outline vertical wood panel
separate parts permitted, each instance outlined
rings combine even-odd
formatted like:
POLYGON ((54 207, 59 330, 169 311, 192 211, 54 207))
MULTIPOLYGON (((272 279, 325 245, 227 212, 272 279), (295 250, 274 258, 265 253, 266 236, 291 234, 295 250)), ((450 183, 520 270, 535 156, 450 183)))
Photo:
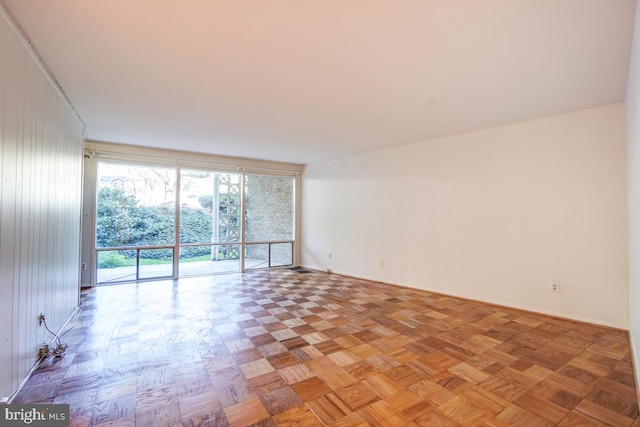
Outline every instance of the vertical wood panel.
MULTIPOLYGON (((10 284, 10 278, 4 276, 5 270, 5 264, 2 257, 4 251, 2 250, 4 231, 3 208, 4 210, 3 196, 4 172, 3 161, 7 156, 4 147, 4 131, 0 133, 0 274, 0 296, 1 300, 5 300, 10 299, 12 290, 10 284)), ((7 77, 7 42, 9 29, 2 20, 0 23, 0 126, 4 130, 5 126, 4 122, 5 100, 5 89, 7 77)), ((0 312, 0 345, 2 348, 9 349, 11 348, 12 311, 3 306, 0 312)), ((2 364, 5 369, 0 369, 0 384, 11 384, 11 378, 12 376, 10 360, 3 358, 1 360, 2 364)))
POLYGON ((16 139, 15 202, 15 215, 14 230, 15 234, 14 247, 14 263, 13 267, 14 273, 14 297, 17 318, 20 331, 15 337, 15 341, 18 354, 17 373, 25 369, 27 356, 25 353, 27 336, 29 332, 28 328, 23 330, 22 325, 26 325, 25 321, 27 300, 26 295, 28 289, 24 286, 23 277, 24 272, 21 268, 21 257, 25 242, 22 235, 22 212, 24 204, 24 192, 22 178, 24 167, 24 122, 26 109, 24 96, 26 89, 25 74, 29 68, 23 51, 18 44, 19 59, 16 63, 18 82, 16 86, 16 139))
POLYGON ((11 24, 4 11, 0 8, 0 280, 0 345, 9 351, 0 352, 0 396, 9 396, 20 384, 36 361, 38 346, 43 342, 50 342, 52 337, 38 323, 38 313, 44 313, 51 330, 60 330, 77 306, 79 293, 79 274, 82 170, 84 131, 82 124, 35 59, 11 24))
POLYGON ((17 68, 19 56, 19 42, 14 38, 8 38, 7 42, 5 66, 5 85, 4 101, 5 107, 3 123, 2 185, 0 192, 2 199, 2 209, 0 213, 0 270, 3 283, 3 294, 8 297, 2 299, 12 304, 7 309, 11 314, 9 321, 10 329, 9 346, 11 358, 6 366, 10 366, 10 374, 12 379, 18 375, 17 358, 12 356, 19 354, 16 337, 14 332, 18 326, 16 305, 17 293, 14 286, 15 230, 15 202, 16 198, 15 187, 16 174, 15 165, 17 160, 16 149, 17 107, 17 89, 18 75, 17 68))
MULTIPOLYGON (((31 265, 33 264, 33 237, 31 225, 31 218, 33 214, 33 195, 34 191, 33 174, 33 147, 34 143, 33 126, 35 106, 34 102, 35 82, 35 70, 29 66, 29 70, 24 73, 25 77, 24 110, 23 162, 22 186, 24 190, 23 195, 23 209, 21 214, 22 222, 22 238, 26 243, 22 246, 20 267, 22 280, 20 286, 27 288, 23 321, 28 322, 29 315, 34 312, 33 306, 36 299, 36 293, 31 285, 33 281, 31 265)), ((36 329, 29 328, 25 337, 25 343, 38 342, 36 329)), ((25 369, 29 369, 29 358, 25 358, 25 369)), ((27 64, 29 58, 25 57, 27 64)))

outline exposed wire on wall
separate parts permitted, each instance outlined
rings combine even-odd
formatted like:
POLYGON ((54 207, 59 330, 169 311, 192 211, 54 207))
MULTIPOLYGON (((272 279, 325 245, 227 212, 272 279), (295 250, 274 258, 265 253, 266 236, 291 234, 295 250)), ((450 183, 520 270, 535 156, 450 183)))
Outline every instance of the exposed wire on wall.
POLYGON ((55 337, 56 347, 48 352, 45 356, 50 355, 56 358, 59 358, 64 356, 68 347, 67 343, 62 343, 62 337, 68 333, 75 328, 79 319, 80 314, 82 310, 82 304, 77 311, 77 315, 76 320, 69 329, 58 335, 51 330, 47 325, 45 316, 41 313, 40 319, 42 323, 45 327, 47 331, 55 337))
POLYGON ((47 331, 53 335, 54 335, 56 342, 56 346, 54 349, 50 350, 49 354, 57 358, 64 356, 67 348, 67 344, 62 344, 61 340, 62 336, 57 334, 50 330, 46 322, 45 316, 42 314, 40 318, 47 331))

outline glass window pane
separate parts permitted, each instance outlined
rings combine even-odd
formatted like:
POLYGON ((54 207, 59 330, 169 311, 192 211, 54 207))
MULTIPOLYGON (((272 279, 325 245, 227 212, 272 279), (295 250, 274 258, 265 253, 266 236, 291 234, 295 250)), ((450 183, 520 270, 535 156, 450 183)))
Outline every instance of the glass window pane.
POLYGON ((212 239, 212 226, 214 219, 213 207, 214 199, 213 193, 215 173, 209 171, 197 169, 181 169, 181 180, 180 203, 181 207, 180 216, 180 243, 210 243, 212 239))
POLYGON ((247 242, 287 240, 292 240, 294 235, 294 178, 257 175, 246 175, 245 185, 246 197, 246 213, 245 238, 247 242))
POLYGON ((175 195, 176 173, 174 168, 98 162, 96 245, 100 248, 126 246, 167 245, 173 244, 175 239, 175 195))
POLYGON ((236 272, 240 271, 239 245, 204 245, 200 246, 180 247, 180 277, 184 277, 198 275, 236 272))
POLYGON ((97 251, 97 283, 106 283, 115 282, 136 280, 136 264, 135 251, 97 251))
POLYGON ((149 249, 145 250, 140 250, 139 273, 139 279, 169 277, 173 276, 173 253, 172 249, 149 249))
POLYGON ((186 244, 193 243, 215 243, 240 242, 240 178, 238 174, 233 174, 194 169, 183 169, 181 173, 181 186, 180 201, 181 205, 180 236, 180 243, 186 244))
POLYGON ((246 250, 245 263, 245 269, 269 268, 269 249, 268 244, 251 244, 245 246, 246 250))
POLYGON ((270 267, 284 266, 293 265, 292 243, 276 243, 271 245, 271 262, 270 267))

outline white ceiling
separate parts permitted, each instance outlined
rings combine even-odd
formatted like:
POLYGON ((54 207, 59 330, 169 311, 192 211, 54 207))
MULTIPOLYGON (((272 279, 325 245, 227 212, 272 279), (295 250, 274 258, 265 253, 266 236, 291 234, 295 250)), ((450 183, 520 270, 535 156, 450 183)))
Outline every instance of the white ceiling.
POLYGON ((85 122, 89 139, 305 164, 367 150, 428 140, 438 137, 624 101, 636 0, 281 0, 259 1, 235 0, 0 0, 24 31, 85 122))

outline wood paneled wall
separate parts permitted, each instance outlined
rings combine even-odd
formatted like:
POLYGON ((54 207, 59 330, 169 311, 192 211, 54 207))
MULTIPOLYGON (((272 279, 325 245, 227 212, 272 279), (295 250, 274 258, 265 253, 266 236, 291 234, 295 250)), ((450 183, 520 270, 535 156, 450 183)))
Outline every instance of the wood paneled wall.
POLYGON ((0 300, 0 396, 7 397, 19 386, 37 360, 37 349, 42 342, 50 343, 52 337, 38 321, 38 315, 43 312, 50 328, 55 331, 60 330, 79 304, 79 266, 84 126, 34 55, 5 11, 0 8, 0 300))

